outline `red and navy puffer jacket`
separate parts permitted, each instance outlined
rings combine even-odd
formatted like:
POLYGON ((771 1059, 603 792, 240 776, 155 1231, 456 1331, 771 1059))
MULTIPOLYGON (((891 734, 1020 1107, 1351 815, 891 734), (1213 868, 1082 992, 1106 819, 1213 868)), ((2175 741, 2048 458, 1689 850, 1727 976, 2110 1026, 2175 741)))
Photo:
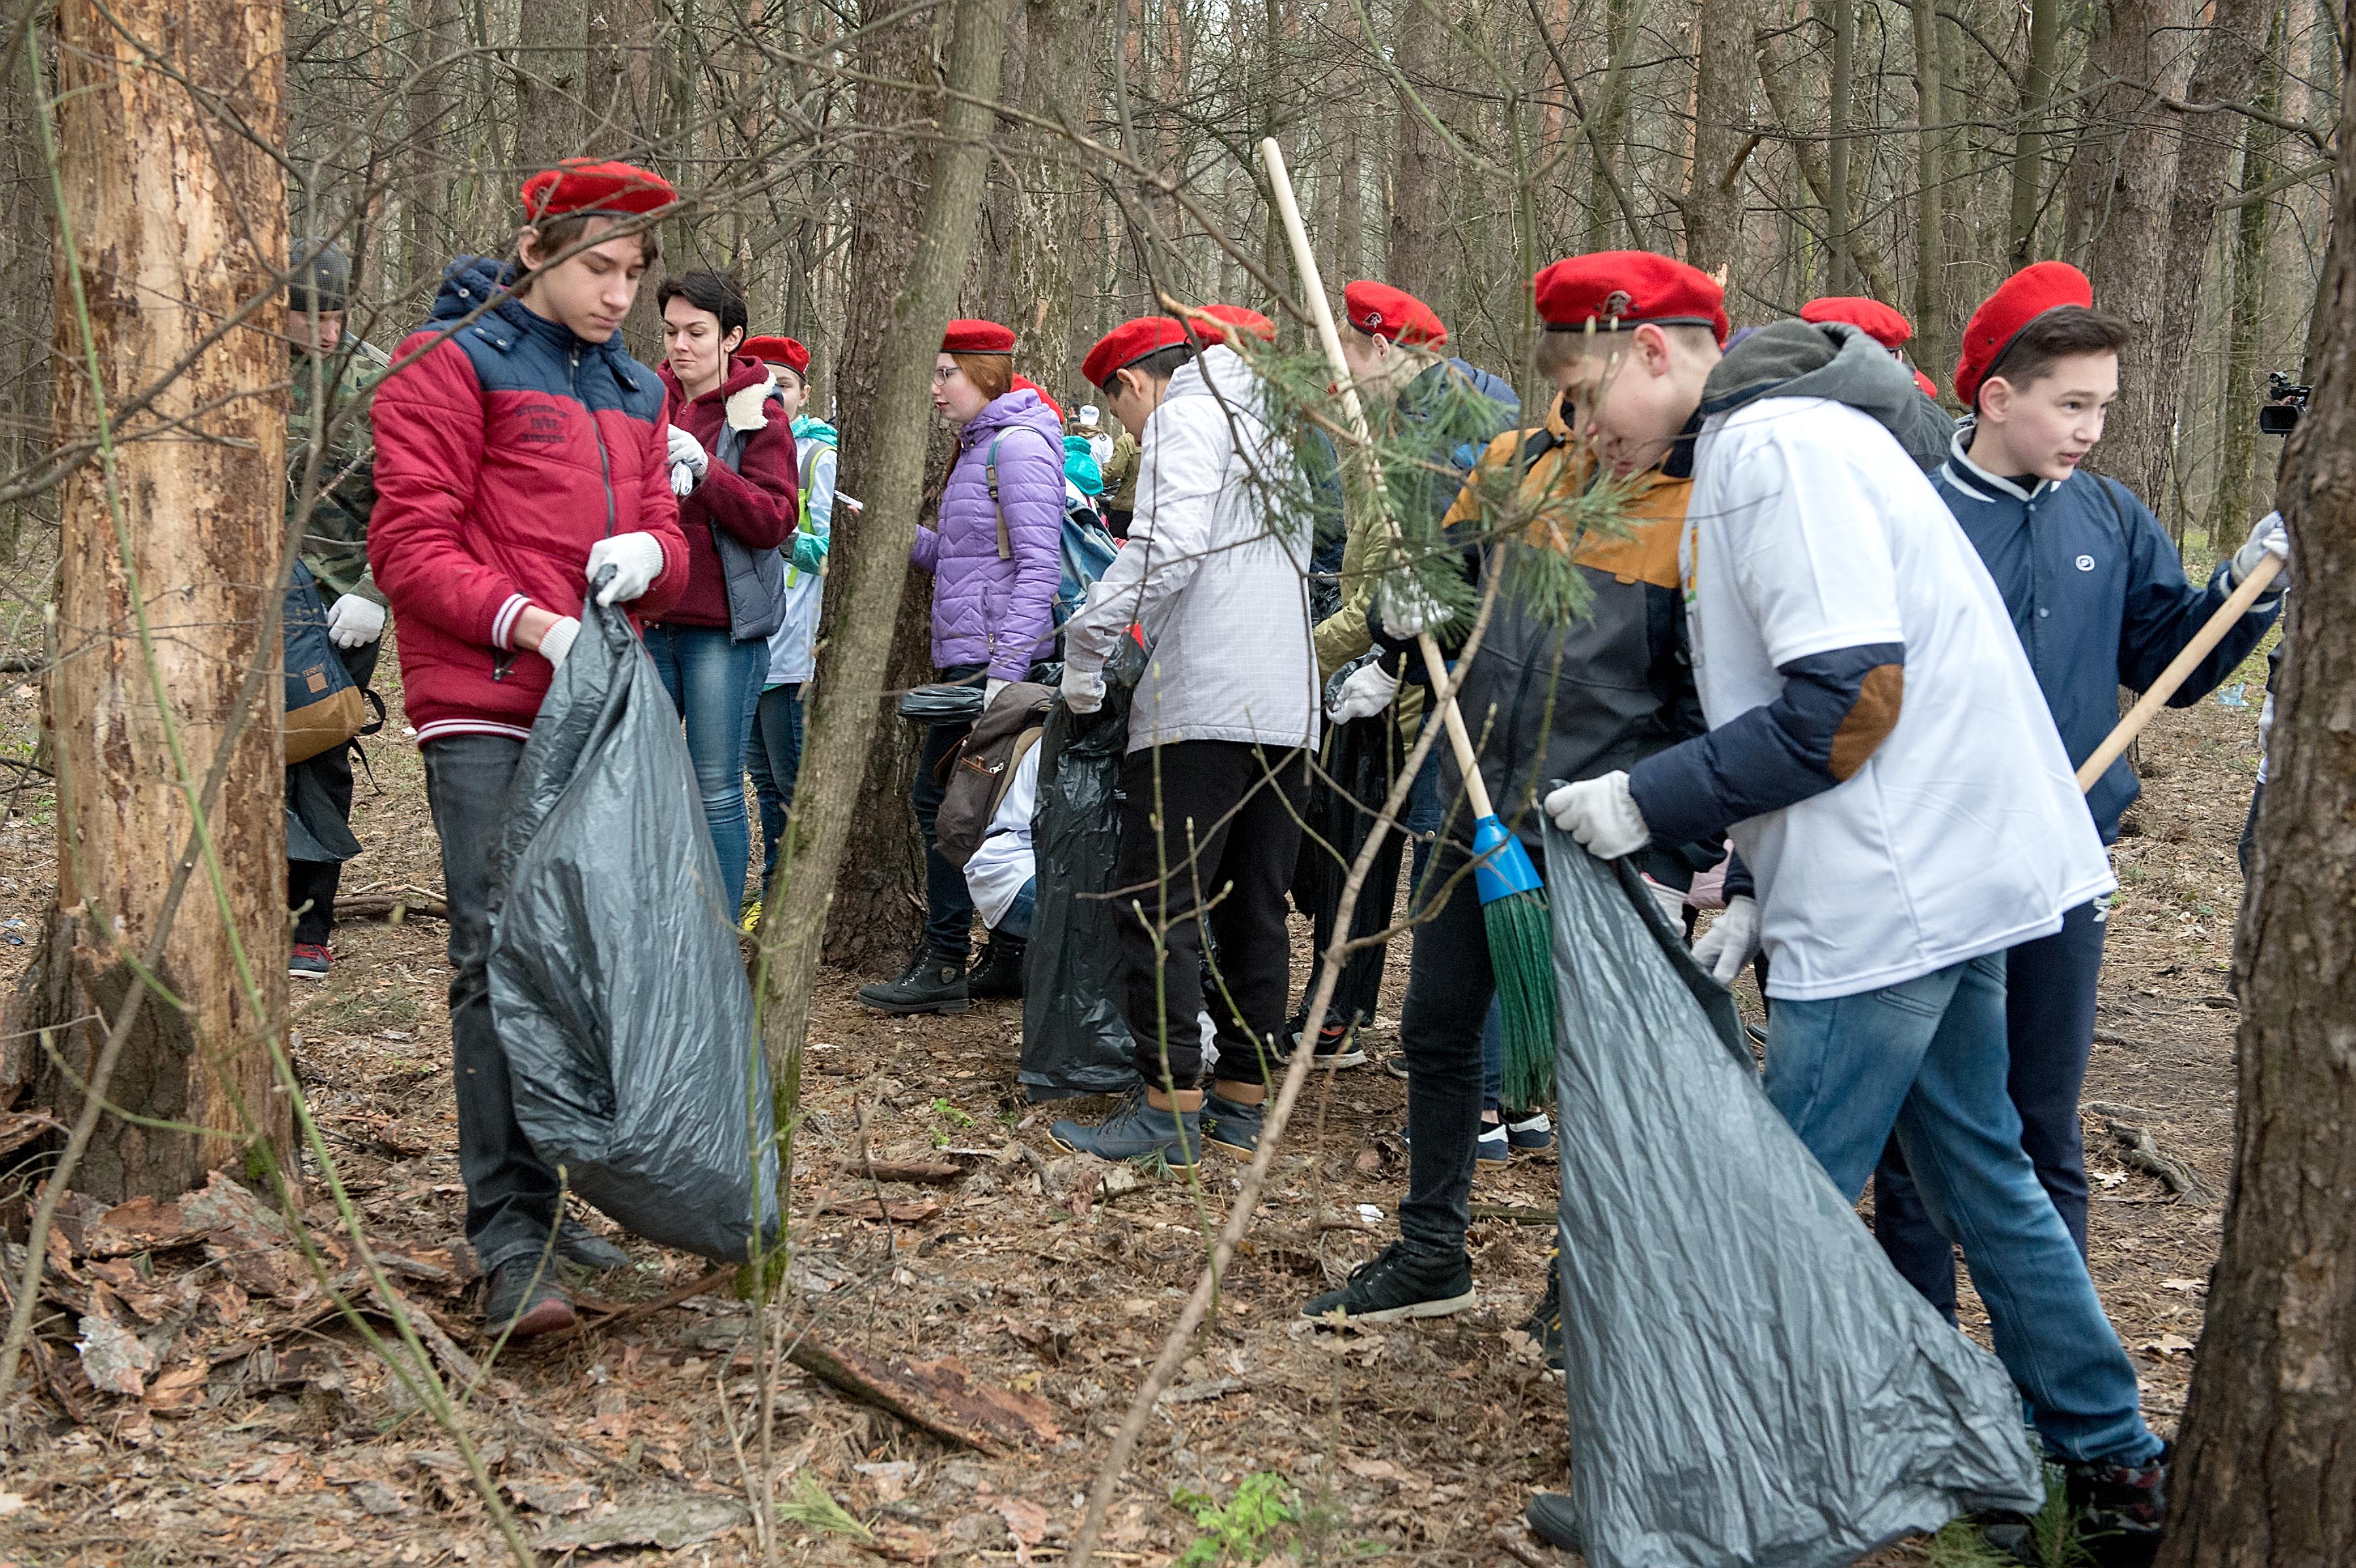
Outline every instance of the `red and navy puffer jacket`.
POLYGON ((498 261, 465 256, 447 269, 428 325, 403 341, 372 405, 378 501, 368 535, 369 564, 397 618, 406 711, 421 743, 464 731, 526 737, 550 683, 552 666, 510 642, 517 618, 530 605, 569 617, 582 612, 588 552, 596 539, 636 530, 653 534, 663 546, 664 570, 630 611, 639 619, 659 616, 686 587, 687 552, 666 470, 663 389, 655 373, 628 356, 617 339, 593 345, 501 293, 511 278, 498 261))

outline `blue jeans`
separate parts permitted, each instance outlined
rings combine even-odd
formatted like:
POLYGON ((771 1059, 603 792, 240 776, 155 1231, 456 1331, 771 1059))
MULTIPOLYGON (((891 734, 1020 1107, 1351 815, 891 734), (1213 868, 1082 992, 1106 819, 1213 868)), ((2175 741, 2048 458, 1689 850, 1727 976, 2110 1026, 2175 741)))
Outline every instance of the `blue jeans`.
POLYGON ((764 839, 764 885, 774 876, 798 778, 803 739, 803 704, 800 682, 772 686, 760 693, 747 757, 747 768, 755 785, 764 839))
POLYGON ((2142 1422, 2135 1372, 2106 1317, 2076 1245, 2022 1147, 2022 1121, 2008 1092, 2005 957, 1997 953, 1878 990, 1832 999, 1777 999, 1771 1013, 1764 1091, 1847 1200, 1858 1198, 1893 1129, 1932 1222, 1962 1247, 1992 1321, 1995 1349, 2031 1407, 2034 1423, 2051 1447, 2066 1458, 2142 1465, 2162 1446, 2142 1422))
POLYGON ((993 928, 992 932, 1025 941, 1031 936, 1035 912, 1037 880, 1034 876, 1023 885, 993 928))
POLYGON ((725 628, 652 624, 645 627, 645 644, 669 695, 682 716, 705 822, 719 864, 725 918, 733 926, 741 908, 750 851, 749 830, 744 787, 747 743, 769 654, 766 639, 734 640, 725 628))

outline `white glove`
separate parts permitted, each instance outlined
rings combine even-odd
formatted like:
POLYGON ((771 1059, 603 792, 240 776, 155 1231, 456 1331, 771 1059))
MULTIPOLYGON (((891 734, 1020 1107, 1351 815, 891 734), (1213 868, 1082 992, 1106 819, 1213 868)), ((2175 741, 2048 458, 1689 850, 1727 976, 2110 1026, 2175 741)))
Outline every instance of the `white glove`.
POLYGON ((1694 944, 1691 955, 1722 985, 1730 986, 1760 951, 1760 910, 1754 897, 1739 894, 1694 944))
POLYGON ((2269 599, 2288 586, 2289 538, 2285 521, 2279 511, 2268 514, 2254 524, 2245 542, 2233 559, 2229 575, 2231 583, 2237 586, 2254 571, 2268 555, 2279 556, 2285 561, 2285 570, 2277 575, 2262 599, 2269 599))
POLYGON ((1646 891, 1651 895, 1674 927, 1683 929, 1686 896, 1684 892, 1647 878, 1642 878, 1646 891))
POLYGON ((667 425, 668 461, 673 467, 676 485, 676 470, 682 467, 690 471, 692 482, 701 481, 708 470, 710 459, 706 451, 700 442, 690 433, 674 425, 667 425))
POLYGON ((985 712, 995 704, 998 696, 1010 682, 1001 679, 986 677, 983 689, 985 712))
POLYGON ((575 617, 563 617, 553 623, 543 634, 537 652, 551 664, 552 667, 561 667, 581 630, 581 622, 575 617))
POLYGON ((1067 661, 1060 686, 1060 692, 1068 709, 1076 714, 1093 713, 1100 708, 1105 693, 1105 684, 1100 671, 1087 671, 1067 661))
POLYGON ((1390 707, 1399 688, 1400 680, 1385 670, 1380 663, 1369 663, 1344 678, 1327 714, 1336 725, 1376 715, 1390 707))
POLYGON ((664 570, 664 557, 660 541, 649 532, 633 531, 597 540, 592 547, 587 560, 586 575, 594 585, 604 567, 610 565, 616 569, 616 576, 595 597, 600 607, 634 601, 644 594, 664 570))
POLYGON ((669 484, 675 496, 683 498, 692 493, 697 482, 696 475, 687 464, 673 464, 669 471, 669 484))
POLYGON ((339 648, 355 648, 378 640, 381 635, 386 621, 385 607, 358 593, 344 593, 330 606, 327 618, 327 629, 331 641, 339 648))
POLYGON ((1377 587, 1376 600, 1377 613, 1384 630, 1392 635, 1414 637, 1448 624, 1453 613, 1424 589, 1413 577, 1404 574, 1385 580, 1377 587))
POLYGON ((1614 772, 1598 778, 1568 784, 1548 794, 1542 805, 1558 828, 1569 833, 1594 856, 1612 860, 1635 851, 1650 842, 1651 833, 1629 792, 1627 773, 1614 772))

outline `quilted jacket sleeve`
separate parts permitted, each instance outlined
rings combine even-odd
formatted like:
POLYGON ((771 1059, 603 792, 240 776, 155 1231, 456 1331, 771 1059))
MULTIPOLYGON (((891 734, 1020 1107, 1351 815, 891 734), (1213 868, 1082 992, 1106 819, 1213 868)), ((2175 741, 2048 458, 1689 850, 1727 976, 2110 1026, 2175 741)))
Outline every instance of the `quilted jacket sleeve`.
POLYGON ((503 649, 517 615, 530 602, 516 582, 469 548, 485 442, 485 408, 473 367, 459 345, 429 329, 412 336, 398 357, 402 366, 380 386, 370 411, 376 453, 377 500, 367 540, 371 573, 399 618, 423 621, 464 642, 503 649))
POLYGON ((1000 635, 988 674, 994 679, 1023 680, 1032 662, 1048 650, 1055 635, 1053 603, 1061 580, 1061 535, 1065 492, 1062 453, 1035 430, 1009 430, 1001 443, 997 459, 999 499, 1015 563, 1014 583, 999 619, 1000 635))

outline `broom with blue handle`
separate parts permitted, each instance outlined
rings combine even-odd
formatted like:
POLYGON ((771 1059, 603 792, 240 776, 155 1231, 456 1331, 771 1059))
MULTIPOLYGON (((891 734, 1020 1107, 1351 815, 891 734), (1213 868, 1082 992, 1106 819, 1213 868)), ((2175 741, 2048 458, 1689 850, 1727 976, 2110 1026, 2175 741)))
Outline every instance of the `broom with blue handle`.
MULTIPOLYGON (((1475 817, 1472 847, 1476 886, 1504 1021, 1506 1097, 1517 1104, 1538 1104, 1552 1099, 1557 1008, 1552 969, 1550 922, 1543 881, 1526 848, 1496 816, 1452 689, 1447 663, 1429 630, 1415 637, 1435 699, 1440 699, 1440 716, 1475 817)), ((1336 379, 1348 424, 1367 461, 1377 516, 1395 547, 1406 548, 1390 510, 1381 469, 1342 348, 1341 340, 1280 146, 1272 136, 1260 143, 1261 155, 1328 363, 1336 379)))

